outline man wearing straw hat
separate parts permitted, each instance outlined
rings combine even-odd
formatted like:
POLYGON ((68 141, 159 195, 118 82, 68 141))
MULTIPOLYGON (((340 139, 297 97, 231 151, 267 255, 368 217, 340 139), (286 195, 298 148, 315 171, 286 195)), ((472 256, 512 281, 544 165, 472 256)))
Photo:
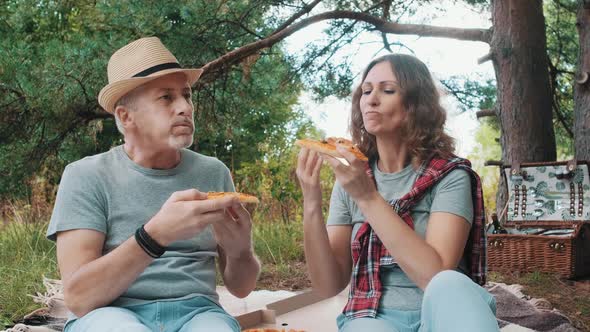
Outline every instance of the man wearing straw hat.
POLYGON ((235 191, 228 168, 219 160, 185 149, 193 143, 194 123, 191 87, 203 72, 199 69, 182 69, 176 59, 157 37, 138 39, 116 51, 109 60, 108 69, 109 84, 101 90, 98 99, 101 106, 115 117, 117 126, 126 142, 107 152, 82 159, 67 166, 62 177, 47 235, 57 242, 57 257, 64 288, 65 304, 73 314, 66 324, 64 331, 240 331, 239 323, 219 306, 216 290, 215 257, 219 257, 219 267, 226 287, 234 296, 245 297, 253 290, 260 268, 251 245, 251 217, 245 208, 232 197, 205 201, 208 191, 235 191))

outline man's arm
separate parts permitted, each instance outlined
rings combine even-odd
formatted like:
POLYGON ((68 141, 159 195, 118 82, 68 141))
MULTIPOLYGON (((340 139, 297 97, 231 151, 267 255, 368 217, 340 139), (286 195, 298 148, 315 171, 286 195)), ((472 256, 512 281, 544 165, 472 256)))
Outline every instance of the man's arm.
POLYGON ((64 297, 66 305, 76 316, 81 317, 95 308, 106 306, 122 294, 145 269, 153 260, 137 243, 133 237, 129 239, 105 256, 101 256, 105 237, 103 233, 94 230, 82 229, 58 232, 57 239, 57 256, 64 289, 64 297))
POLYGON ((260 262, 255 256, 253 251, 251 238, 252 228, 251 215, 240 203, 226 209, 226 218, 213 225, 214 234, 218 243, 219 261, 219 267, 225 284, 229 292, 235 296, 241 298, 246 297, 255 287, 260 270, 260 262))
POLYGON ((240 298, 244 298, 255 288, 260 270, 260 262, 251 250, 240 257, 228 257, 222 248, 218 246, 219 256, 219 268, 221 272, 224 283, 229 292, 235 296, 240 298))
MULTIPOLYGON (((57 236, 57 256, 64 288, 64 298, 66 305, 76 316, 80 317, 93 310, 107 305, 123 294, 153 260, 139 245, 133 236, 106 255, 101 256, 106 235, 97 231, 85 229, 77 229, 59 232, 57 236)), ((190 238, 201 232, 209 225, 224 221, 226 217, 224 209, 237 203, 234 197, 228 197, 215 200, 205 200, 206 194, 192 189, 172 194, 156 215, 145 225, 145 229, 156 242, 165 247, 174 241, 190 238)))

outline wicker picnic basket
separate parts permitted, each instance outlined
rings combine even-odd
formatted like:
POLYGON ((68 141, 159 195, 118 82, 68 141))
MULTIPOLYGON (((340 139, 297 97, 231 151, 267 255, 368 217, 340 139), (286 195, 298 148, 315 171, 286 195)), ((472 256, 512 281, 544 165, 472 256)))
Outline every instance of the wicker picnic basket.
POLYGON ((531 272, 535 271, 555 273, 567 278, 576 278, 590 274, 590 186, 587 160, 586 161, 527 163, 501 166, 501 170, 509 189, 507 206, 501 216, 504 221, 504 234, 488 234, 488 271, 518 271, 531 272))

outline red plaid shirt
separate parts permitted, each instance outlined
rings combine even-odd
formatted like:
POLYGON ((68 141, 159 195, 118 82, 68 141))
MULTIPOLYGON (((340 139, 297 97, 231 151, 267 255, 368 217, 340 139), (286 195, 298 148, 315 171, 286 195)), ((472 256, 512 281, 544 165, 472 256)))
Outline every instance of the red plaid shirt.
MULTIPOLYGON (((477 283, 481 285, 485 284, 486 267, 485 262, 486 239, 484 226, 485 222, 482 187, 479 177, 472 169, 469 160, 455 157, 449 160, 434 158, 422 165, 418 171, 418 177, 410 191, 402 197, 390 202, 397 214, 414 230, 414 224, 410 213, 411 208, 418 202, 431 187, 454 169, 464 169, 470 174, 474 212, 474 218, 469 237, 464 252, 470 277, 477 283)), ((368 222, 364 222, 357 233, 352 243, 353 268, 348 302, 342 312, 348 317, 355 318, 376 316, 382 289, 379 273, 381 264, 391 264, 394 260, 370 226, 368 222)), ((372 177, 372 173, 369 168, 368 173, 372 177)))

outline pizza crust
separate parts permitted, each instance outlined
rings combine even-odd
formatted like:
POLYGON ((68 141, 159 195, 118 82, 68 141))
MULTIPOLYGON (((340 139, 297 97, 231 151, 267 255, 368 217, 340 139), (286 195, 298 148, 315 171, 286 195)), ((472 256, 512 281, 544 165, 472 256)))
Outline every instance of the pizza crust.
POLYGON ((238 197, 240 202, 246 204, 258 204, 260 200, 256 197, 252 195, 242 193, 234 192, 208 192, 208 196, 207 199, 216 199, 229 196, 236 196, 238 197))
POLYGON ((350 152, 354 154, 357 159, 364 161, 368 161, 368 158, 349 140, 344 138, 336 137, 329 137, 324 140, 320 141, 311 139, 304 139, 296 140, 295 144, 299 146, 303 147, 338 158, 344 158, 336 149, 336 144, 339 144, 343 146, 350 152))

